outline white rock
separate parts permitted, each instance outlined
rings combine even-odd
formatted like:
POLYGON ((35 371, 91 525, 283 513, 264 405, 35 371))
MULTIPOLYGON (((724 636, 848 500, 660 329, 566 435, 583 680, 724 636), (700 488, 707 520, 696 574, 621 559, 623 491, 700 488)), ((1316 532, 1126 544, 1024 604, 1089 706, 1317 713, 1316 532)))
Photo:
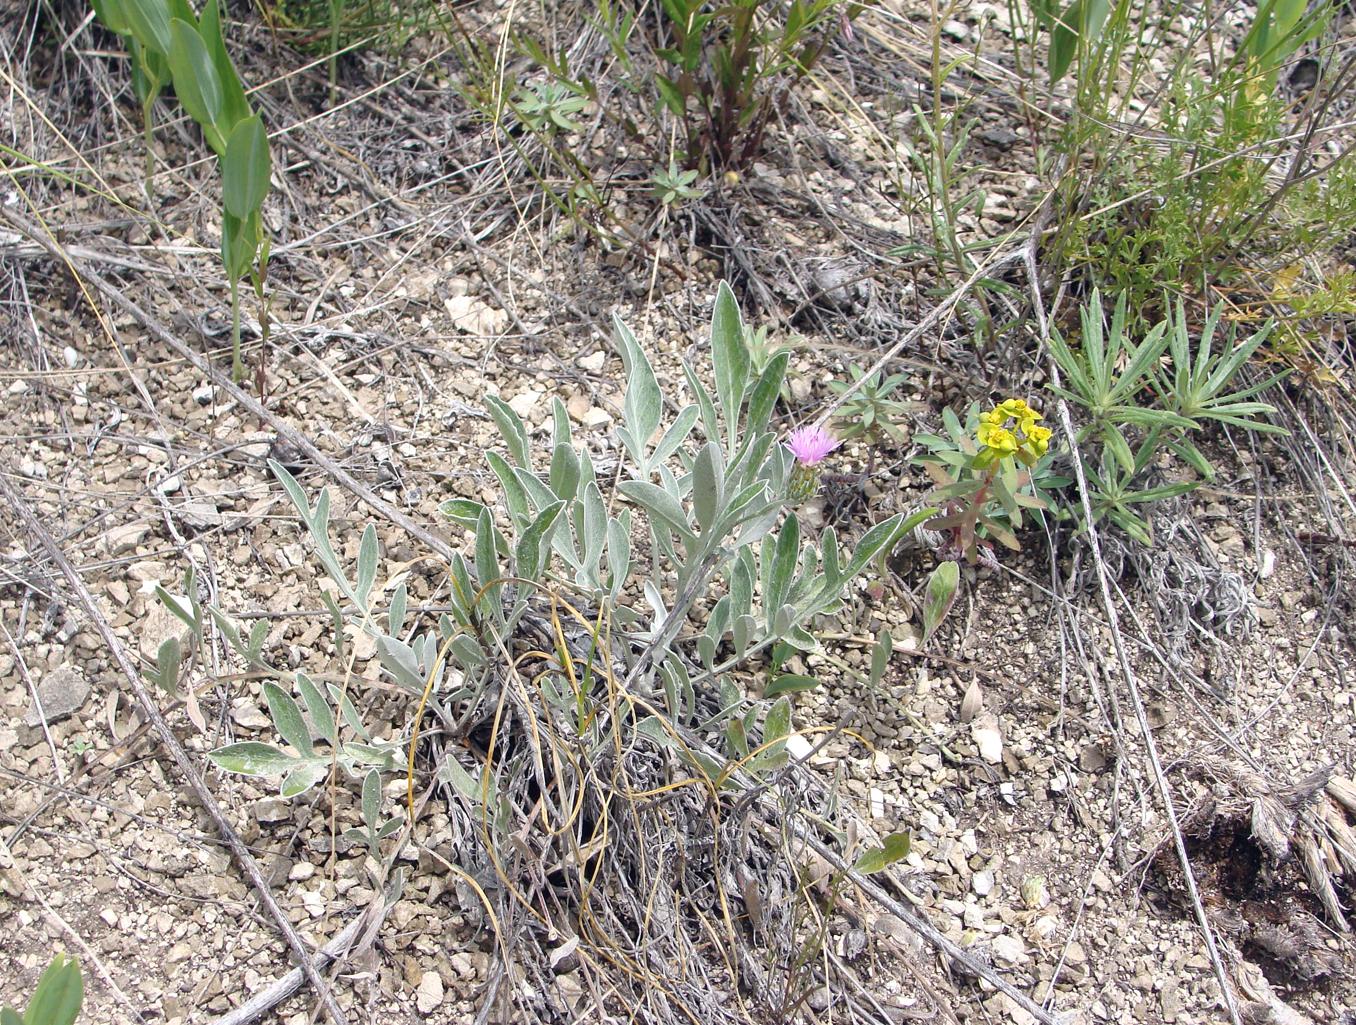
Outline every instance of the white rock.
POLYGON ((1019 936, 1005 933, 995 937, 990 944, 992 952, 998 961, 1010 964, 1019 964, 1026 960, 1025 945, 1019 936))
POLYGON ((786 741, 786 750, 791 757, 797 760, 803 760, 809 756, 814 747, 813 743, 804 736, 798 733, 794 733, 787 736, 786 741))
POLYGON ((528 419, 541 397, 541 392, 530 390, 519 394, 508 400, 509 407, 523 419, 528 419))
POLYGON ((995 883, 994 873, 985 869, 974 874, 971 881, 972 888, 977 896, 984 897, 992 893, 995 883))
POLYGON ((1000 764, 1002 757, 1003 741, 997 718, 993 713, 983 713, 975 718, 971 725, 971 735, 979 750, 981 758, 988 764, 1000 764))
POLYGON ((598 351, 582 357, 578 361, 579 366, 584 370, 592 372, 601 372, 605 366, 606 356, 602 351, 598 351))
POLYGON ((420 1013, 427 1015, 442 1004, 444 997, 444 988, 442 979, 436 971, 425 971, 418 986, 416 996, 416 1004, 420 1013))
POLYGON ((191 398, 199 405, 204 407, 210 405, 213 399, 214 391, 213 387, 210 383, 206 383, 191 391, 191 398))
POLYGON ((82 361, 82 358, 76 349, 69 345, 63 348, 63 358, 68 368, 73 369, 79 366, 82 361))
POLYGON ((19 395, 25 393, 28 389, 28 385, 26 381, 22 379, 15 379, 8 388, 8 392, 12 395, 19 395))

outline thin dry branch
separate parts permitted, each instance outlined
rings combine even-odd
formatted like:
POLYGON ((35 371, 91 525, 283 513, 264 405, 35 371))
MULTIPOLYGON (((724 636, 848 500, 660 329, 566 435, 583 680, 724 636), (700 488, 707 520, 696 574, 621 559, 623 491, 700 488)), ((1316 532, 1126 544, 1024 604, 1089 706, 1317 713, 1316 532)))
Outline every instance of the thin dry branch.
MULTIPOLYGON (((1104 612, 1119 666, 1140 727, 1156 786, 1163 804, 1187 890, 1227 1009, 1233 1025, 1242 1025, 1238 1002, 1201 899, 1174 804, 1172 792, 1161 764, 1136 675, 1130 663, 1119 627, 1119 619, 1103 559, 1081 452, 1074 441, 1076 437, 1067 403, 1060 397, 1056 404, 1060 424, 1070 442, 1073 468, 1083 507, 1084 519, 1104 612)), ((1046 337, 1048 329, 1043 300, 1040 291, 1036 254, 1037 236, 1034 232, 1022 252, 1041 339, 1046 337)), ((1057 390, 1060 386, 1059 367, 1051 356, 1049 363, 1052 384, 1057 390)))
POLYGON ((39 518, 9 482, 0 474, 0 495, 22 525, 46 552, 51 561, 65 578, 125 678, 132 693, 142 711, 257 892, 260 900, 299 961, 307 980, 315 989, 325 1010, 336 1025, 346 1025, 347 1020, 328 985, 320 975, 307 947, 278 904, 262 871, 232 826, 148 692, 139 671, 78 572, 39 518))

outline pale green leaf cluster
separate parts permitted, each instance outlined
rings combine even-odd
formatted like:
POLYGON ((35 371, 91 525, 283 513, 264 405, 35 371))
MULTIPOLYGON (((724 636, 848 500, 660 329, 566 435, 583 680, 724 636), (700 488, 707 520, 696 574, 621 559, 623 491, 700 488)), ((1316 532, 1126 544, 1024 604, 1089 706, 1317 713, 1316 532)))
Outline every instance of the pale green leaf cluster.
MULTIPOLYGON (((792 708, 790 694, 814 685, 812 678, 779 672, 792 650, 814 648, 813 620, 839 606, 846 586, 931 509, 908 521, 897 515, 871 528, 847 551, 830 528, 814 543, 785 504, 791 456, 769 423, 788 365, 783 351, 755 372, 734 294, 722 283, 714 305, 707 372, 683 366, 690 402, 671 402, 638 338, 618 319, 614 339, 627 376, 617 437, 621 464, 600 475, 590 448, 576 440, 564 405, 555 401, 545 446, 507 403, 491 395, 486 406, 501 436, 502 450, 485 454, 502 500, 496 508, 468 499, 447 500, 441 512, 467 535, 466 551, 454 554, 447 571, 447 610, 434 619, 409 614, 404 584, 397 584, 384 611, 379 605, 380 552, 372 524, 363 531, 355 568, 346 568, 329 536, 330 498, 323 489, 314 503, 283 466, 272 467, 296 507, 322 567, 333 582, 336 649, 348 624, 370 635, 384 676, 449 728, 494 717, 509 661, 527 640, 536 648, 549 635, 555 664, 532 683, 557 731, 577 736, 583 756, 611 749, 622 727, 675 751, 717 783, 728 779, 734 764, 753 772, 771 772, 785 763, 792 708), (771 683, 762 702, 749 699, 730 672, 765 650, 772 653, 771 683), (608 687, 642 698, 663 717, 634 710, 624 722, 597 712, 608 687), (674 739, 680 726, 720 739, 732 764, 717 764, 674 739)), ((349 839, 374 846, 396 828, 376 804, 380 788, 370 771, 391 769, 392 746, 371 740, 342 690, 330 685, 328 697, 303 673, 264 685, 270 716, 283 744, 236 743, 211 756, 224 769, 259 775, 284 775, 283 793, 298 793, 322 778, 333 762, 364 779, 363 826, 349 839)), ((488 828, 500 829, 510 815, 492 776, 447 761, 444 780, 480 808, 488 828)), ((399 732, 406 742, 413 734, 413 722, 399 732)))
POLYGON ((233 376, 237 382, 245 376, 240 354, 238 291, 240 282, 249 274, 261 301, 268 254, 268 240, 260 213, 270 185, 271 161, 268 138, 261 118, 252 110, 242 81, 225 47, 218 0, 208 0, 199 18, 185 0, 91 0, 96 14, 105 27, 127 40, 132 59, 134 87, 143 106, 149 152, 152 106, 166 85, 172 82, 176 96, 218 158, 222 176, 222 218, 221 261, 231 287, 233 320, 233 376))
POLYGON ((1066 382, 1057 392, 1082 410, 1088 421, 1076 439, 1092 455, 1087 473, 1094 518, 1107 518, 1143 544, 1152 544, 1150 523, 1140 508, 1152 502, 1184 494, 1213 479, 1214 468, 1192 439, 1209 422, 1259 433, 1285 433, 1268 420, 1275 408, 1255 397, 1283 378, 1283 372, 1240 387, 1236 379, 1271 334, 1270 324, 1241 341, 1234 330, 1218 331, 1222 310, 1218 306, 1207 315, 1194 346, 1189 318, 1180 303, 1136 342, 1127 331, 1127 299, 1122 293, 1108 323, 1100 293, 1095 291, 1081 312, 1081 345, 1076 349, 1057 331, 1052 331, 1048 344, 1066 382), (1175 455, 1195 471, 1196 478, 1145 483, 1163 454, 1175 455))

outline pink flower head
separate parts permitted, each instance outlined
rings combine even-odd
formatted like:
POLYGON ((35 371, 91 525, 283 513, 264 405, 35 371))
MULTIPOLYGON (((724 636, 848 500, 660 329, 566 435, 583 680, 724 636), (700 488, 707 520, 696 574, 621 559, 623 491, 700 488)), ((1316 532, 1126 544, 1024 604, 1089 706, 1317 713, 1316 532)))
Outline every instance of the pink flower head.
POLYGON ((830 432, 821 426, 814 425, 798 428, 789 434, 786 443, 797 461, 806 466, 812 466, 818 463, 841 443, 830 432))

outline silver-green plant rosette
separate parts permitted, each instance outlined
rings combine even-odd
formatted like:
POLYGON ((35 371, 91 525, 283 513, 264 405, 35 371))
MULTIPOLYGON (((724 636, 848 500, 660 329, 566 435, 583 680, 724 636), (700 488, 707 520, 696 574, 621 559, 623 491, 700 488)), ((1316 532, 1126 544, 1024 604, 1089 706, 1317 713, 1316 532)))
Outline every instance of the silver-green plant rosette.
MULTIPOLYGON (((788 784, 786 739, 793 732, 791 686, 757 699, 748 694, 771 650, 813 649, 815 619, 839 608, 846 586, 933 509, 875 524, 846 551, 830 527, 816 540, 804 536, 787 494, 794 459, 770 425, 788 365, 783 351, 754 373, 734 295, 722 282, 710 326, 711 388, 693 366, 682 367, 690 402, 667 401, 651 362, 630 329, 616 320, 615 342, 627 374, 615 464, 600 476, 589 449, 575 439, 563 404, 555 401, 547 451, 537 458, 533 434, 506 402, 486 400, 504 447, 485 456, 501 492, 497 508, 459 498, 441 506, 449 521, 466 532, 467 546, 447 565, 437 613, 414 614, 404 583, 385 587, 375 526, 366 525, 352 572, 341 564, 328 534, 329 496, 323 489, 314 506, 285 468, 273 467, 303 518, 322 566, 335 585, 331 604, 337 657, 344 658, 345 630, 368 634, 385 678, 406 699, 386 702, 384 731, 368 727, 357 712, 370 698, 336 686, 323 693, 304 672, 268 682, 265 700, 283 743, 237 742, 210 755, 225 770, 283 778, 284 793, 298 795, 335 765, 348 790, 362 789, 361 814, 346 839, 375 853, 395 827, 381 809, 377 773, 413 773, 409 793, 437 791, 449 818, 439 856, 456 869, 463 912, 486 923, 531 922, 580 933, 580 951, 598 963, 634 965, 609 977, 645 1000, 643 980, 660 965, 701 964, 702 972, 664 980, 665 989, 706 1010, 699 1021, 733 1021, 713 998, 732 966, 711 949, 709 928, 739 931, 728 910, 749 867, 729 862, 740 845, 774 891, 795 892, 798 872, 775 836, 726 848, 722 817, 731 798, 752 784, 799 795, 803 784, 788 784)), ((795 909, 785 903, 762 911, 765 932, 787 958, 797 931, 795 909)))

